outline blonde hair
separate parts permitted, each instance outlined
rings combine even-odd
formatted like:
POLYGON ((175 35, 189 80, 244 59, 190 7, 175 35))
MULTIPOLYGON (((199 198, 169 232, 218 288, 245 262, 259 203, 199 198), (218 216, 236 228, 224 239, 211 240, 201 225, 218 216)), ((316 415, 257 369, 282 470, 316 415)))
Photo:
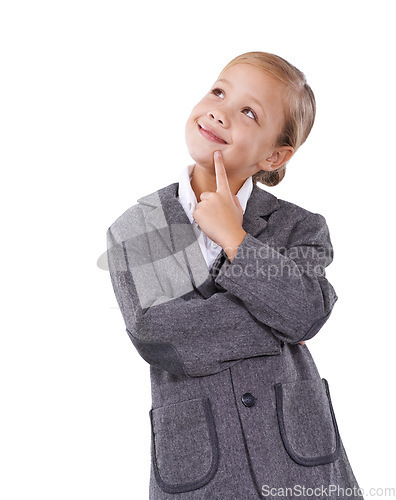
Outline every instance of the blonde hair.
MULTIPOLYGON (((239 63, 247 63, 260 68, 268 73, 279 81, 283 83, 284 87, 284 99, 285 121, 283 129, 275 141, 274 147, 289 146, 293 147, 294 153, 305 142, 311 130, 314 123, 316 111, 316 101, 312 90, 308 84, 305 75, 294 66, 284 59, 276 55, 265 52, 249 52, 240 55, 231 60, 223 69, 219 76, 225 71, 232 66, 239 63)), ((285 176, 287 161, 277 169, 272 171, 267 171, 261 170, 253 175, 252 179, 254 183, 260 182, 269 186, 276 186, 285 176)))

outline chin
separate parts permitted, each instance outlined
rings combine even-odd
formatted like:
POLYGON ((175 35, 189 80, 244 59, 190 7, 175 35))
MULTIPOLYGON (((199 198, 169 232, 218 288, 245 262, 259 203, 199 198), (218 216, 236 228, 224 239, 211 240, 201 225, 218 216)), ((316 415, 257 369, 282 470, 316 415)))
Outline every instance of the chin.
POLYGON ((214 160, 213 156, 215 148, 211 151, 212 148, 206 147, 194 140, 187 140, 190 138, 186 137, 186 143, 189 154, 194 162, 204 167, 213 168, 214 166, 214 160))
POLYGON ((189 148, 188 146, 188 150, 190 155, 194 162, 198 164, 203 167, 213 168, 214 166, 214 160, 213 156, 214 150, 211 152, 207 151, 207 152, 202 151, 203 148, 189 148))

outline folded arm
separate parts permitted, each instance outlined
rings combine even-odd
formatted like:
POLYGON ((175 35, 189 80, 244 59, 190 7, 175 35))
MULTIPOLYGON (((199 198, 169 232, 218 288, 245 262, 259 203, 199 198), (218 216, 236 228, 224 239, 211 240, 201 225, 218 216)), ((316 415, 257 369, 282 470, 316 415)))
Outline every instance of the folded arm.
POLYGON ((216 278, 216 284, 241 299, 246 307, 256 319, 270 327, 274 335, 285 342, 296 343, 310 339, 315 335, 327 320, 338 297, 326 277, 325 269, 333 260, 333 250, 325 218, 321 214, 310 213, 292 228, 287 245, 283 248, 274 248, 249 234, 246 235, 232 261, 226 260, 216 278))
POLYGON ((332 262, 333 254, 328 230, 324 217, 318 214, 310 214, 292 227, 286 248, 274 248, 249 234, 245 236, 232 262, 227 259, 221 268, 215 281, 220 291, 205 299, 193 289, 188 273, 180 272, 180 256, 168 255, 165 259, 162 255, 154 260, 150 239, 146 233, 124 241, 115 237, 110 227, 107 232, 108 262, 113 287, 130 338, 141 356, 150 364, 175 374, 190 376, 202 376, 220 372, 244 358, 263 355, 280 354, 282 342, 295 344, 313 337, 327 320, 337 299, 334 289, 325 277, 324 268, 332 262))
POLYGON ((110 275, 114 290, 126 327, 128 335, 141 356, 152 365, 178 375, 193 376, 202 376, 220 372, 242 359, 255 356, 279 354, 281 350, 281 342, 275 338, 270 328, 259 321, 248 311, 240 299, 227 291, 216 293, 206 299, 192 288, 188 275, 180 273, 179 261, 172 255, 152 262, 147 234, 125 241, 116 241, 110 227, 107 232, 107 252, 110 275))

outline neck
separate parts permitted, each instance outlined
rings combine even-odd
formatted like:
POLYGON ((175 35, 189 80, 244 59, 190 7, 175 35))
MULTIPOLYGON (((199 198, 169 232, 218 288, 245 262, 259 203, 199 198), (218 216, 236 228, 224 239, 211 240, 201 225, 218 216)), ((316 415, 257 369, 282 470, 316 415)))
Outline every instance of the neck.
MULTIPOLYGON (((193 172, 191 180, 191 186, 195 194, 198 203, 201 201, 200 198, 201 193, 206 192, 216 192, 217 188, 215 171, 209 171, 196 163, 193 172)), ((236 179, 231 177, 227 174, 229 186, 230 186, 231 193, 236 195, 244 183, 246 179, 236 179)))

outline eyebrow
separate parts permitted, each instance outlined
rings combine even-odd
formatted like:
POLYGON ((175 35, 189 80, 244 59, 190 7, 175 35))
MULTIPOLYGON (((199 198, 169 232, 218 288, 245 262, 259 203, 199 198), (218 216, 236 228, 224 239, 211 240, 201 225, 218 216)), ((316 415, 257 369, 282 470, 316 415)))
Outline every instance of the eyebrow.
MULTIPOLYGON (((263 107, 259 101, 254 97, 253 96, 249 96, 247 97, 260 107, 264 115, 267 116, 263 107)), ((221 82, 228 84, 231 88, 233 88, 233 84, 229 81, 227 79, 221 78, 216 81, 221 82)))

